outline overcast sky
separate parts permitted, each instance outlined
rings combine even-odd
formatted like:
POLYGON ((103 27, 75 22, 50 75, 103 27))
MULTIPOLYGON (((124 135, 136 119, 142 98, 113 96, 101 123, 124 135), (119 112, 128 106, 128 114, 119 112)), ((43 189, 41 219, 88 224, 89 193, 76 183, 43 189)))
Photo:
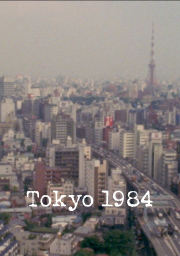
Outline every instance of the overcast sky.
POLYGON ((92 78, 104 78, 108 79, 116 77, 123 77, 133 79, 138 78, 145 79, 147 75, 150 52, 151 34, 152 20, 155 25, 155 52, 156 70, 157 78, 164 78, 173 79, 180 76, 180 1, 169 2, 161 1, 143 2, 139 1, 131 2, 111 1, 103 2, 89 1, 85 2, 81 1, 41 1, 14 1, 16 2, 0 1, 0 75, 4 74, 9 76, 18 74, 36 76, 36 77, 64 75, 73 77, 92 78))

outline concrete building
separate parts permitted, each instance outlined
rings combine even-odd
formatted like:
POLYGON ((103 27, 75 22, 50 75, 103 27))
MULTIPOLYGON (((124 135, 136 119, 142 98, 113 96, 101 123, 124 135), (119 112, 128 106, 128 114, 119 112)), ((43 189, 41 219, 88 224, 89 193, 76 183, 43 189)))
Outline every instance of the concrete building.
POLYGON ((101 145, 103 138, 103 122, 100 121, 96 121, 94 124, 94 142, 99 145, 101 145))
POLYGON ((136 124, 137 111, 133 109, 130 109, 128 113, 128 124, 133 128, 136 124))
POLYGON ((88 123, 87 123, 85 128, 86 140, 87 142, 92 143, 93 143, 95 139, 94 138, 94 123, 92 122, 88 123))
POLYGON ((163 186, 170 188, 173 177, 177 175, 178 171, 178 169, 177 154, 175 150, 164 150, 162 156, 162 173, 160 182, 161 182, 163 186))
POLYGON ((66 256, 70 256, 74 254, 76 250, 77 242, 76 236, 74 234, 68 233, 61 237, 61 234, 58 234, 56 238, 53 242, 50 247, 50 254, 57 255, 66 256))
POLYGON ((10 98, 3 98, 3 99, 0 104, 0 122, 6 122, 8 115, 12 114, 15 115, 15 105, 12 99, 10 98))
POLYGON ((60 113, 60 114, 56 116, 58 117, 54 117, 51 123, 51 138, 54 139, 59 139, 61 144, 61 145, 65 145, 67 141, 67 137, 70 136, 72 139, 72 143, 75 144, 76 142, 76 124, 72 118, 68 116, 63 114, 64 113, 60 113))
POLYGON ((101 160, 91 159, 93 160, 89 160, 85 161, 86 179, 86 185, 88 190, 88 194, 93 197, 94 201, 93 207, 96 208, 104 203, 105 203, 105 195, 102 191, 107 189, 107 161, 105 160, 99 161, 101 160))
POLYGON ((76 187, 79 183, 79 175, 84 172, 84 148, 76 145, 69 147, 62 147, 59 145, 55 145, 48 148, 47 147, 46 156, 46 160, 47 166, 54 167, 59 167, 61 170, 61 177, 65 179, 72 179, 75 183, 76 187))
POLYGON ((35 125, 35 141, 38 146, 40 146, 42 142, 42 139, 47 139, 48 142, 52 141, 51 140, 51 123, 46 123, 39 121, 37 121, 35 125))
POLYGON ((121 157, 126 158, 126 157, 130 158, 134 158, 134 149, 135 139, 134 132, 132 131, 127 131, 124 130, 120 131, 120 138, 119 153, 121 157))
POLYGON ((57 184, 61 182, 61 169, 58 167, 47 167, 45 164, 45 162, 39 161, 38 161, 35 166, 35 168, 33 180, 33 186, 34 190, 39 191, 39 194, 40 198, 36 198, 39 203, 41 197, 47 193, 47 189, 48 181, 52 182, 50 183, 55 183, 57 184))
MULTIPOLYGON (((54 184, 49 181, 47 185, 47 195, 51 197, 51 206, 56 203, 55 197, 55 193, 53 193, 54 189, 56 191, 58 191, 58 195, 57 198, 58 198, 62 195, 74 195, 74 185, 73 181, 69 180, 67 180, 61 179, 61 183, 55 184, 54 184)), ((66 199, 67 198, 63 198, 62 201, 65 201, 66 199)))
POLYGON ((0 255, 5 256, 15 256, 19 255, 19 244, 17 240, 15 238, 13 234, 12 234, 7 226, 3 224, 3 221, 0 221, 0 234, 1 238, 0 245, 0 255))
POLYGON ((167 125, 176 125, 176 106, 175 108, 174 106, 172 111, 169 110, 165 111, 164 116, 164 124, 167 125))
POLYGON ((52 118, 58 114, 58 106, 54 104, 45 104, 44 107, 44 121, 47 122, 51 122, 52 118))
POLYGON ((158 132, 154 133, 154 132, 150 134, 150 137, 148 147, 148 172, 149 176, 150 176, 156 180, 159 181, 161 180, 162 170, 162 154, 163 150, 162 141, 162 133, 158 132))
POLYGON ((115 130, 114 130, 110 132, 109 133, 109 138, 108 143, 109 141, 108 148, 111 150, 119 150, 120 138, 120 132, 115 130))
POLYGON ((15 95, 15 82, 14 78, 6 77, 5 78, 4 76, 0 78, 0 97, 7 96, 11 96, 15 95))
POLYGON ((146 174, 148 174, 148 146, 146 145, 141 145, 137 146, 137 148, 136 161, 138 169, 146 174))

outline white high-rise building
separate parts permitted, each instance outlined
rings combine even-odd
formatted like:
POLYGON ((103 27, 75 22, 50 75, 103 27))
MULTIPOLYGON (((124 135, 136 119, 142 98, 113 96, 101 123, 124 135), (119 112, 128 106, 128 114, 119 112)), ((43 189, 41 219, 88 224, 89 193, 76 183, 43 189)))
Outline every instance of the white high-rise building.
POLYGON ((134 149, 135 139, 134 132, 132 131, 128 131, 122 130, 120 133, 120 142, 119 153, 121 157, 126 158, 126 157, 130 158, 134 158, 134 149))

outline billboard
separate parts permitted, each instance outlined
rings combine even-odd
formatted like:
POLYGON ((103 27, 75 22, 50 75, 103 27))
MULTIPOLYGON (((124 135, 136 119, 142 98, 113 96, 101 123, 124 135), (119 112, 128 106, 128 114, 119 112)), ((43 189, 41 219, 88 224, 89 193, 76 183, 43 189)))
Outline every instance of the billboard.
POLYGON ((109 116, 105 117, 105 126, 108 127, 112 127, 113 125, 113 117, 112 116, 109 116))
POLYGON ((151 139, 154 140, 159 140, 160 139, 161 141, 162 137, 162 133, 157 133, 159 132, 155 133, 151 133, 151 139))

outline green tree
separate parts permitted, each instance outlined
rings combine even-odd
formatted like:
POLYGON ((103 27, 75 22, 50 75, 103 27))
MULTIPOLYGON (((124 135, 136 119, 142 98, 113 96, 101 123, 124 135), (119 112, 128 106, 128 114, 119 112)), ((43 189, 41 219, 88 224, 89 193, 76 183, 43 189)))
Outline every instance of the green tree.
POLYGON ((77 251, 74 255, 73 253, 73 256, 94 256, 96 255, 92 252, 90 252, 86 250, 87 251, 83 250, 81 250, 77 251))
POLYGON ((4 190, 7 191, 11 190, 10 189, 10 186, 7 184, 4 185, 4 190))
POLYGON ((3 220, 4 222, 4 224, 8 224, 11 217, 12 216, 8 213, 3 212, 5 213, 0 213, 0 220, 3 220))
POLYGON ((32 151, 32 146, 30 145, 28 146, 27 147, 27 151, 30 152, 32 151))
POLYGON ((16 186, 14 186, 13 189, 14 192, 18 192, 16 191, 18 190, 16 186))
POLYGON ((114 230, 106 232, 103 237, 104 239, 104 248, 107 250, 105 251, 111 255, 111 253, 113 254, 116 252, 120 253, 124 256, 133 256, 134 254, 135 249, 134 246, 134 236, 132 232, 130 231, 123 231, 116 229, 114 230))
POLYGON ((92 213, 90 212, 82 212, 81 217, 82 215, 82 221, 85 222, 90 216, 91 218, 92 213))
POLYGON ((52 218, 50 214, 45 214, 41 215, 41 220, 43 218, 47 218, 47 224, 46 222, 45 227, 51 227, 52 223, 52 218))
POLYGON ((103 252, 103 245, 98 236, 96 235, 92 236, 83 238, 85 239, 81 242, 81 247, 84 248, 88 248, 86 247, 93 249, 95 253, 103 252))
POLYGON ((28 185, 26 183, 24 186, 24 194, 26 194, 28 190, 28 185))

